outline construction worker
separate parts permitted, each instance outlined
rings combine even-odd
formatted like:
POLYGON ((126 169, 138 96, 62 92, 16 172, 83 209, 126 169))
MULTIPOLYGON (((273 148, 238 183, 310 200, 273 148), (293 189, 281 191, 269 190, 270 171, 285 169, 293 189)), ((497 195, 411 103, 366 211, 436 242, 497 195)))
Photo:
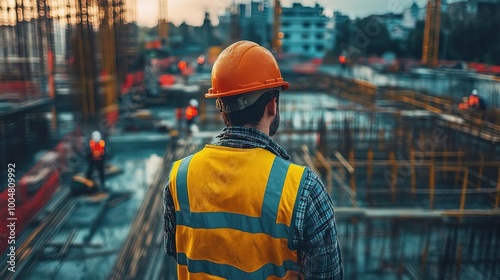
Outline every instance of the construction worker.
POLYGON ((94 131, 91 135, 91 141, 90 139, 89 144, 88 163, 89 161, 88 169, 86 174, 86 178, 92 180, 94 168, 98 171, 100 179, 100 188, 105 188, 105 170, 104 172, 105 167, 106 145, 105 141, 103 140, 100 131, 94 131))
POLYGON ((469 107, 472 111, 477 112, 478 116, 482 118, 483 119, 487 119, 487 114, 486 103, 483 98, 481 98, 478 94, 478 92, 475 88, 469 98, 468 103, 469 107))
POLYGON ((198 115, 198 101, 195 99, 190 99, 189 104, 186 108, 185 116, 187 124, 188 135, 192 135, 193 132, 197 131, 197 127, 195 123, 195 120, 198 115))
POLYGON ((476 110, 479 108, 480 99, 479 98, 478 93, 476 89, 474 89, 471 94, 468 100, 469 109, 470 108, 476 110))
POLYGON ((321 279, 343 279, 343 270, 332 201, 319 177, 309 168, 291 163, 289 154, 270 138, 277 132, 279 124, 279 93, 290 86, 282 77, 275 58, 266 48, 249 41, 238 41, 225 49, 214 63, 211 76, 212 86, 204 96, 215 99, 226 126, 218 137, 218 142, 207 145, 199 152, 174 162, 164 192, 164 232, 166 253, 174 257, 178 263, 177 270, 179 279, 321 279))
POLYGON ((469 109, 469 105, 468 100, 470 100, 466 97, 463 97, 462 99, 462 103, 459 103, 458 105, 458 109, 461 110, 467 110, 469 109))

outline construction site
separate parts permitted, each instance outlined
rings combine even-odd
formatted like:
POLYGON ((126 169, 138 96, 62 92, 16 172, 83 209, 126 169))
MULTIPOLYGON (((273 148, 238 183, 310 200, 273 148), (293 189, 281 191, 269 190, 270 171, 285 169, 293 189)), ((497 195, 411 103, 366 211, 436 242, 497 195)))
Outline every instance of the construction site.
MULTIPOLYGON (((140 85, 128 81, 141 47, 134 41, 135 27, 125 20, 132 4, 121 1, 0 1, 0 46, 6 55, 0 58, 0 165, 17 164, 17 221, 24 226, 16 231, 15 273, 8 269, 7 233, 1 232, 0 279, 176 279, 176 261, 164 253, 163 226, 163 191, 173 162, 198 151, 215 140, 225 126, 214 100, 203 98, 208 88, 207 81, 189 81, 182 73, 166 73, 177 79, 174 84, 160 87, 157 94, 148 94, 146 82, 140 85), (118 171, 106 176, 106 192, 74 195, 73 178, 87 168, 82 149, 94 129, 101 129, 111 151, 109 162, 118 171), (192 98, 199 102, 198 130, 188 135, 185 125, 176 115, 192 98), (62 94, 55 81, 66 77, 72 94, 62 94)), ((283 77, 291 87, 280 95, 281 125, 273 139, 291 155, 292 161, 310 168, 319 175, 332 199, 342 255, 345 279, 500 279, 500 80, 496 76, 481 75, 468 71, 447 71, 437 69, 440 0, 429 0, 424 38, 423 70, 410 73, 379 73, 367 65, 321 65, 312 73, 298 73, 292 64, 279 61, 283 77), (465 92, 478 88, 489 107, 484 111, 464 111, 457 108, 465 92)), ((166 15, 159 16, 157 44, 165 44, 169 41, 166 15)), ((2 186, 2 209, 7 203, 7 186, 2 186)), ((199 73, 210 74, 210 63, 205 63, 199 73)), ((10 218, 2 213, 0 217, 2 226, 10 218)), ((7 178, 7 170, 2 169, 1 178, 7 178)))

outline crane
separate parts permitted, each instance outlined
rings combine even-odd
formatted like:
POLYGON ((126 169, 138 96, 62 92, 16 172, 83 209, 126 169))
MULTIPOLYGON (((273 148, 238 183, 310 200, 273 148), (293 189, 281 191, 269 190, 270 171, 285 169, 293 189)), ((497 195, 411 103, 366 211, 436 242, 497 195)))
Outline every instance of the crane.
POLYGON ((159 5, 158 26, 158 37, 160 41, 162 46, 164 47, 169 45, 169 41, 168 14, 168 0, 159 0, 159 5))
POLYGON ((441 0, 429 0, 427 4, 426 13, 426 18, 424 30, 423 46, 422 53, 422 63, 430 67, 436 67, 438 62, 439 42, 440 29, 441 9, 441 0))

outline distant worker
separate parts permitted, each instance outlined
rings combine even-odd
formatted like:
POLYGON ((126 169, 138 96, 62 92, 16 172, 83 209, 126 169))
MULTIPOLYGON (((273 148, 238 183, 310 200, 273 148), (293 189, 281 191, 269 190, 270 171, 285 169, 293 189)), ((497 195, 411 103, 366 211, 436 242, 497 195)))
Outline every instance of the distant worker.
POLYGON ((189 104, 186 109, 185 115, 187 124, 188 135, 192 135, 192 133, 197 131, 197 127, 195 121, 199 113, 198 110, 198 101, 195 99, 190 99, 189 104))
POLYGON ((94 168, 98 171, 100 179, 100 187, 101 189, 105 188, 105 168, 106 144, 104 140, 103 140, 100 132, 94 131, 91 135, 91 139, 89 143, 89 149, 88 158, 89 164, 88 169, 86 174, 86 178, 92 180, 94 168))
POLYGON ((200 55, 197 59, 197 72, 201 72, 203 71, 203 67, 205 63, 206 59, 204 55, 200 55))
POLYGON ((185 83, 187 82, 190 75, 193 74, 194 70, 192 66, 185 60, 180 60, 177 64, 178 69, 180 73, 183 78, 185 83))
POLYGON ((468 110, 469 108, 468 100, 470 100, 467 97, 463 97, 462 99, 462 103, 459 103, 458 105, 458 109, 461 110, 468 110))
POLYGON ((343 53, 339 56, 339 62, 343 70, 344 69, 345 69, 347 65, 348 61, 348 57, 346 53, 345 52, 341 52, 343 53))
POLYGON ((476 89, 474 89, 471 94, 468 100, 469 109, 470 108, 475 110, 479 108, 479 98, 478 93, 476 89))
POLYGON ((319 177, 310 168, 291 163, 288 153, 271 138, 276 132, 280 123, 279 104, 280 92, 289 88, 289 83, 284 81, 277 63, 270 51, 254 42, 238 41, 225 49, 214 63, 211 75, 212 86, 204 96, 215 100, 226 126, 214 144, 208 144, 200 151, 174 163, 164 190, 164 233, 166 253, 174 257, 178 263, 177 270, 180 279, 343 279, 343 269, 332 201, 319 177))
POLYGON ((478 95, 478 91, 475 89, 474 89, 471 94, 468 101, 469 108, 470 108, 475 111, 479 111, 484 112, 486 111, 486 104, 484 100, 478 95))

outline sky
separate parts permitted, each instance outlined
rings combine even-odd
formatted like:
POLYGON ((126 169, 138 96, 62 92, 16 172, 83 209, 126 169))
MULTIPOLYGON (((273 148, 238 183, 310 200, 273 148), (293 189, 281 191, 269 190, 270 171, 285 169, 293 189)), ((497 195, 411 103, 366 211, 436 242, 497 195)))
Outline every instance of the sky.
MULTIPOLYGON (((298 2, 305 6, 313 6, 316 2, 324 7, 326 16, 332 16, 334 11, 339 11, 350 16, 351 18, 362 17, 372 14, 376 14, 392 12, 398 13, 415 2, 421 7, 424 7, 427 0, 301 0, 281 0, 282 6, 286 7, 290 7, 294 2, 298 2)), ((234 1, 232 0, 168 0, 167 8, 168 21, 178 26, 180 23, 185 22, 190 25, 199 26, 202 24, 205 12, 208 11, 213 24, 218 24, 217 16, 223 13, 225 9, 234 1)), ((157 24, 158 8, 158 0, 136 0, 137 6, 136 13, 138 25, 151 27, 157 24)), ((237 3, 249 3, 251 0, 233 0, 237 3)), ((272 4, 275 1, 269 0, 272 4)))

